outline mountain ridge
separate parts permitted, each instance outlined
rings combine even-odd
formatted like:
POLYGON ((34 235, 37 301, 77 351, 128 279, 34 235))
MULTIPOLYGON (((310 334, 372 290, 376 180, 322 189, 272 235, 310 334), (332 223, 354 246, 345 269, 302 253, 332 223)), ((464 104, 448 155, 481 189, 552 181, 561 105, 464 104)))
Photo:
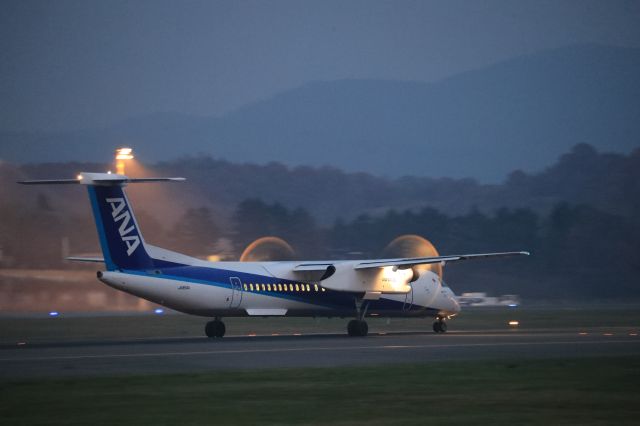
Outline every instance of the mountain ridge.
POLYGON ((242 107, 221 117, 205 117, 171 113, 158 113, 131 119, 106 128, 54 134, 34 135, 0 133, 0 158, 15 162, 36 161, 84 161, 110 158, 114 147, 130 144, 144 161, 155 162, 178 157, 186 152, 210 154, 234 162, 242 161, 264 164, 274 160, 289 165, 331 165, 349 171, 361 171, 388 177, 408 175, 436 177, 472 177, 485 182, 498 182, 514 169, 538 172, 573 145, 587 143, 599 149, 627 153, 640 141, 640 69, 640 49, 593 45, 578 45, 525 55, 431 83, 410 81, 349 79, 327 82, 315 81, 242 107))

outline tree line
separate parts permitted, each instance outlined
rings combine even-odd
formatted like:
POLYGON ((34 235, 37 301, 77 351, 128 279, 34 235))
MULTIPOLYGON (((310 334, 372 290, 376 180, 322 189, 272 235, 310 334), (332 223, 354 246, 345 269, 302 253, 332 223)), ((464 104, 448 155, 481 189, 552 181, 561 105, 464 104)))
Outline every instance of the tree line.
MULTIPOLYGON (((199 257, 220 254, 228 260, 236 260, 247 245, 258 238, 266 236, 277 236, 288 242, 295 250, 294 259, 376 258, 384 255, 384 247, 399 235, 412 234, 423 236, 432 242, 441 254, 457 254, 520 250, 530 251, 532 256, 525 258, 461 262, 445 267, 445 281, 450 282, 456 291, 486 291, 501 293, 515 293, 538 298, 613 298, 640 295, 637 279, 640 272, 640 220, 602 211, 592 206, 557 203, 546 216, 527 208, 501 208, 489 214, 474 209, 463 215, 449 215, 430 207, 398 211, 391 209, 380 215, 363 214, 351 220, 339 219, 329 226, 319 225, 308 210, 253 198, 240 202, 226 224, 221 223, 208 207, 187 208, 173 226, 166 228, 151 215, 143 210, 135 213, 148 242, 199 257), (231 242, 222 249, 221 241, 231 242)), ((1 207, 2 267, 58 268, 66 266, 62 259, 65 240, 73 253, 95 252, 99 247, 91 217, 76 215, 62 215, 52 209, 46 196, 37 196, 37 209, 12 210, 5 205, 1 207)))

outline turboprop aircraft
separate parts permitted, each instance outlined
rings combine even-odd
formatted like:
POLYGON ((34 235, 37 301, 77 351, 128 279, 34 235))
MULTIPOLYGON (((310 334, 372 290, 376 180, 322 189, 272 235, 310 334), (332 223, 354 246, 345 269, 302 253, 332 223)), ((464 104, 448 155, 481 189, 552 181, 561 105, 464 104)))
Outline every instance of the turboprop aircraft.
POLYGON ((420 265, 441 264, 473 259, 527 255, 525 251, 424 257, 356 260, 257 262, 209 262, 154 246, 145 242, 124 190, 126 184, 167 181, 184 181, 184 178, 130 178, 124 175, 107 173, 81 173, 76 179, 34 180, 18 182, 24 184, 79 184, 87 187, 102 250, 103 258, 69 257, 70 260, 104 263, 105 270, 97 272, 97 278, 107 285, 183 313, 214 318, 204 326, 207 337, 222 338, 227 330, 221 319, 225 317, 250 316, 331 317, 355 317, 347 325, 349 336, 366 336, 368 332, 367 316, 434 318, 433 331, 443 333, 447 329, 445 320, 461 311, 452 291, 435 272, 421 269, 420 265))

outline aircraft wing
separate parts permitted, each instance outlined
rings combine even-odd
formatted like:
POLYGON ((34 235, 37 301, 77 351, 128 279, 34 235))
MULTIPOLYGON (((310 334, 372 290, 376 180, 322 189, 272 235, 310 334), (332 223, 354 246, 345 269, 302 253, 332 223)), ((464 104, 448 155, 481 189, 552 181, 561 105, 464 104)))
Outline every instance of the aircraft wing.
POLYGON ((395 267, 398 269, 407 269, 418 265, 450 262, 475 259, 495 257, 506 257, 522 255, 528 255, 531 253, 524 251, 519 251, 517 252, 509 252, 487 253, 428 257, 408 258, 373 260, 363 261, 355 265, 354 269, 359 270, 364 269, 388 267, 390 266, 395 267))

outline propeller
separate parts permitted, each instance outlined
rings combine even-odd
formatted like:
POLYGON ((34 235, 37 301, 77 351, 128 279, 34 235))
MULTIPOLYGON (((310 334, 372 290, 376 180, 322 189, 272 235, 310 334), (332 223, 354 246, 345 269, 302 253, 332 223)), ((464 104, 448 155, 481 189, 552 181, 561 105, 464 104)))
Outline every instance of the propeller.
POLYGON ((239 259, 241 262, 260 261, 270 261, 293 260, 295 256, 295 251, 286 241, 278 237, 272 236, 266 236, 257 239, 248 245, 244 250, 239 259))
MULTIPOLYGON (((421 257, 431 257, 440 256, 434 245, 428 240, 418 235, 412 234, 405 234, 397 237, 388 244, 383 251, 383 258, 398 258, 421 257)), ((442 281, 443 271, 442 264, 438 263, 437 264, 421 265, 413 267, 419 271, 431 271, 436 273, 442 281)))

